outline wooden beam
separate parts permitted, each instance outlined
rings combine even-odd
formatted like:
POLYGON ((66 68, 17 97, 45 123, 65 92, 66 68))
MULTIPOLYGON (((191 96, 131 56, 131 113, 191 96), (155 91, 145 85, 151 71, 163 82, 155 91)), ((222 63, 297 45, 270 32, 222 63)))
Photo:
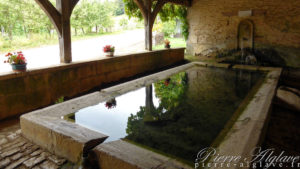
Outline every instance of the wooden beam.
POLYGON ((49 0, 35 0, 38 5, 39 5, 49 18, 51 22, 52 22, 54 26, 57 31, 57 32, 60 37, 62 33, 61 28, 61 15, 58 11, 51 3, 49 0))
POLYGON ((79 1, 80 0, 71 0, 71 8, 70 17, 72 13, 72 12, 79 1))
POLYGON ((140 10, 144 18, 147 18, 147 10, 143 1, 141 0, 134 0, 135 4, 136 3, 140 10))
POLYGON ((165 0, 161 0, 157 2, 155 7, 151 14, 152 16, 152 22, 154 23, 156 17, 159 12, 162 8, 166 2, 165 0))

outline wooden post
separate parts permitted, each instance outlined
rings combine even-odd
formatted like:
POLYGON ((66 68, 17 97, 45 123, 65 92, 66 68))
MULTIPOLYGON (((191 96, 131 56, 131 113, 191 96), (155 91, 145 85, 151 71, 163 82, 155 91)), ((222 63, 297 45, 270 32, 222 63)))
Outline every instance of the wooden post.
POLYGON ((154 23, 155 20, 158 13, 166 2, 165 0, 161 0, 157 1, 155 6, 153 10, 151 9, 153 0, 134 0, 135 2, 138 6, 141 11, 142 14, 144 19, 145 39, 145 49, 151 51, 152 51, 152 31, 154 23))
POLYGON ((61 25, 61 36, 59 36, 60 57, 61 64, 62 63, 68 63, 72 62, 72 58, 71 39, 71 30, 70 23, 71 7, 70 0, 56 0, 56 7, 59 12, 61 15, 62 24, 61 25))
POLYGON ((144 0, 145 5, 146 9, 147 15, 144 19, 145 36, 145 49, 151 51, 152 51, 152 33, 153 23, 151 23, 152 19, 150 18, 152 17, 151 10, 152 1, 150 0, 144 0))
POLYGON ((65 20, 62 25, 62 36, 59 36, 59 40, 60 54, 60 59, 61 63, 68 63, 72 62, 72 57, 71 40, 71 35, 70 20, 65 20))
POLYGON ((50 0, 35 0, 47 15, 54 26, 57 32, 59 37, 60 57, 61 63, 69 63, 72 61, 71 42, 71 34, 70 17, 74 8, 78 2, 80 0, 56 0, 56 8, 48 1, 50 0))
POLYGON ((147 22, 145 19, 145 49, 151 51, 152 51, 152 32, 153 24, 150 23, 148 19, 147 22))

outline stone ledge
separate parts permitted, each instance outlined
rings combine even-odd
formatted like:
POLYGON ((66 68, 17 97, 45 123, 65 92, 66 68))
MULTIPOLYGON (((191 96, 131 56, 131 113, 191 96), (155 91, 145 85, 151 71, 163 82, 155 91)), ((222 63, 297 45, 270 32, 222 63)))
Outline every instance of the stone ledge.
MULTIPOLYGON (((271 68, 265 79, 265 81, 256 93, 252 100, 250 102, 229 131, 228 132, 223 140, 218 147, 218 153, 222 155, 229 155, 240 156, 244 159, 247 158, 250 162, 252 158, 252 151, 258 146, 260 146, 265 135, 266 127, 267 127, 273 99, 275 96, 277 86, 282 70, 281 68, 271 68)), ((239 165, 234 166, 232 165, 229 167, 225 167, 231 169, 235 169, 239 168, 239 165)), ((246 66, 247 69, 254 70, 259 70, 259 67, 255 68, 251 68, 246 66)), ((263 69, 266 71, 269 69, 265 68, 263 69)), ((219 168, 217 167, 211 167, 214 168, 219 168)), ((247 166, 243 168, 248 168, 247 166)))
POLYGON ((181 163, 173 159, 156 153, 145 149, 124 141, 120 140, 102 144, 96 147, 93 151, 95 153, 98 160, 98 164, 101 169, 109 169, 113 168, 124 169, 149 169, 153 168, 158 169, 165 169, 163 168, 172 169, 192 169, 192 167, 181 163))
POLYGON ((23 76, 38 74, 46 72, 60 70, 68 68, 80 67, 87 64, 91 63, 105 61, 103 62, 108 62, 121 59, 124 59, 124 57, 134 56, 137 57, 141 57, 146 54, 152 53, 154 54, 158 54, 162 52, 170 52, 168 53, 175 51, 183 51, 186 49, 184 48, 173 48, 169 49, 162 49, 153 51, 139 52, 131 54, 120 55, 116 55, 113 57, 105 57, 97 59, 82 61, 73 62, 69 63, 63 63, 55 65, 39 68, 28 69, 26 72, 12 72, 14 71, 8 72, 0 73, 0 80, 3 80, 18 77, 25 77, 23 76))
POLYGON ((63 96, 67 98, 72 98, 96 88, 101 88, 102 85, 119 81, 120 80, 136 76, 148 72, 153 71, 176 64, 183 61, 184 57, 184 48, 176 48, 174 49, 167 49, 155 51, 131 54, 82 62, 76 62, 68 64, 62 64, 42 69, 30 70, 23 73, 8 73, 0 75, 0 119, 3 119, 14 116, 53 104, 59 98, 63 96))
POLYGON ((104 141, 108 136, 80 126, 74 123, 68 122, 60 118, 41 117, 28 114, 22 116, 20 120, 21 127, 23 136, 31 141, 53 153, 66 158, 72 162, 77 163, 81 160, 82 156, 87 154, 90 150, 104 141))

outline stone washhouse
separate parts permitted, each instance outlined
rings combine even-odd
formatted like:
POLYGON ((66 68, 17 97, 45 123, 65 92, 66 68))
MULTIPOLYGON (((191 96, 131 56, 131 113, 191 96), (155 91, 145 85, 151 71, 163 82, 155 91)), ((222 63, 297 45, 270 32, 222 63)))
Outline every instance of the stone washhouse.
POLYGON ((259 169, 271 164, 275 168, 300 168, 300 26, 300 1, 295 0, 133 0, 144 18, 145 40, 145 52, 100 58, 95 60, 76 62, 72 61, 70 17, 79 0, 56 0, 56 7, 48 0, 35 0, 51 21, 59 37, 60 56, 61 64, 19 73, 13 72, 0 73, 0 169, 73 169, 77 168, 98 169, 171 169, 212 168, 249 169, 259 165, 259 169), (152 31, 154 22, 162 8, 169 3, 186 7, 189 33, 185 48, 177 48, 152 50, 152 31), (111 124, 108 128, 117 129, 124 123, 114 123, 124 113, 142 100, 143 105, 138 105, 138 113, 125 116, 125 135, 111 141, 113 134, 100 127, 111 124), (125 109, 107 115, 98 121, 99 116, 93 116, 85 123, 81 123, 79 113, 94 109, 97 115, 117 109, 123 105, 125 109), (260 164, 253 154, 271 149, 268 159, 278 157, 276 165, 264 158, 260 164), (89 121, 96 120, 95 125, 101 128, 90 127, 89 121), (61 103, 55 103, 62 95, 67 99, 61 103), (281 161, 285 155, 294 160, 286 162, 281 161), (131 94, 143 91, 129 99, 124 99, 131 94), (126 104, 119 100, 127 100, 126 104))

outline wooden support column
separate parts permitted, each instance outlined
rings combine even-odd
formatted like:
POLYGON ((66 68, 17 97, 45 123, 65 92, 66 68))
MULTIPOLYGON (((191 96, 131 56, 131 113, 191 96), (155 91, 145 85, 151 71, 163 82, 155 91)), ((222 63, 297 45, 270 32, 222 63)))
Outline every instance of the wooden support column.
POLYGON ((56 0, 56 7, 59 12, 61 15, 61 22, 62 20, 61 29, 61 36, 59 36, 60 57, 61 64, 62 63, 68 63, 72 62, 71 35, 70 19, 71 7, 70 8, 71 5, 69 0, 56 0))
POLYGON ((152 51, 152 33, 153 23, 151 23, 152 18, 151 11, 152 0, 144 0, 144 2, 147 14, 146 18, 144 18, 144 22, 145 36, 145 49, 151 51, 152 51))
POLYGON ((145 19, 144 23, 145 21, 144 25, 145 29, 145 49, 151 51, 152 51, 152 43, 153 45, 152 40, 152 34, 153 24, 150 23, 149 20, 147 22, 145 19))
POLYGON ((70 17, 74 8, 78 2, 80 0, 56 0, 56 8, 53 6, 49 0, 35 0, 37 3, 43 10, 47 15, 54 26, 58 34, 59 38, 60 55, 60 59, 61 63, 68 63, 72 62, 71 41, 71 34, 70 17))
POLYGON ((135 2, 138 6, 141 11, 142 14, 144 19, 145 35, 145 49, 151 51, 152 51, 152 31, 154 23, 155 20, 158 13, 166 2, 167 1, 163 0, 157 1, 155 6, 153 10, 151 9, 153 1, 154 0, 134 0, 135 2))

